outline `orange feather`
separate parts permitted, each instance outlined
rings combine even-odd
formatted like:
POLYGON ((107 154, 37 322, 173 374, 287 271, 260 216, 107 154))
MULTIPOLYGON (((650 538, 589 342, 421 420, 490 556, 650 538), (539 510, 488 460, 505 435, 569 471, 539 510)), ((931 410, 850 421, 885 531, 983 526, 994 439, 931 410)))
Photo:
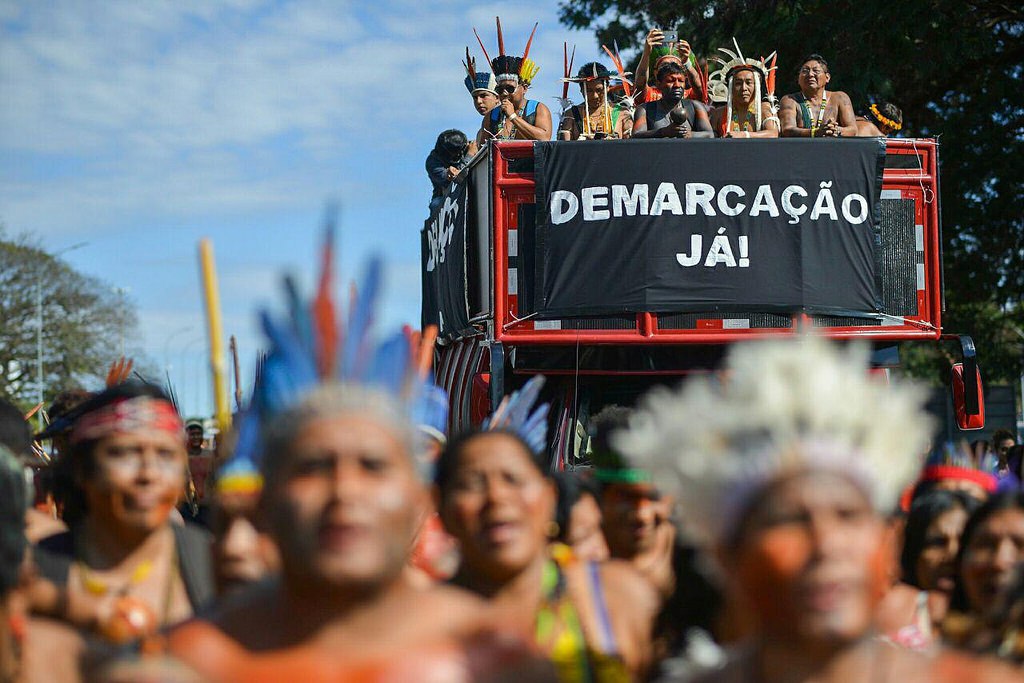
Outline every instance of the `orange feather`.
POLYGON ((525 48, 523 56, 524 61, 528 57, 533 38, 537 28, 539 24, 539 22, 534 26, 525 48))
POLYGON ((333 377, 336 368, 339 337, 332 291, 334 283, 333 273, 334 249, 334 239, 333 230, 328 228, 321 256, 321 271, 317 293, 312 303, 313 332, 315 336, 315 349, 318 372, 322 378, 333 377))

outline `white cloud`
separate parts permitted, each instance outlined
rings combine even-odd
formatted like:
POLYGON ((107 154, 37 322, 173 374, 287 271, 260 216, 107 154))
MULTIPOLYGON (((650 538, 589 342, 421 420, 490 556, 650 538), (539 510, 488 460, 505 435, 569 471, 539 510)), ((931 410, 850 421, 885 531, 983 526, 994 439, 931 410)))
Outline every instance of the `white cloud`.
MULTIPOLYGON (((281 265, 311 263, 319 211, 327 197, 342 198, 342 256, 346 267, 373 246, 388 250, 388 284, 382 318, 388 325, 419 321, 418 233, 430 192, 421 162, 441 129, 458 126, 471 134, 479 122, 462 83, 461 59, 467 44, 484 64, 471 29, 475 26, 494 55, 494 15, 500 13, 509 49, 521 50, 536 19, 542 20, 531 53, 542 69, 530 95, 551 105, 561 74, 562 39, 579 42, 578 54, 597 56, 591 36, 569 33, 557 24, 553 2, 476 4, 467 0, 404 0, 375 4, 343 0, 272 1, 268 0, 148 0, 144 2, 87 3, 70 0, 41 3, 0 2, 0 89, 8 106, 0 107, 0 220, 15 234, 26 230, 55 245, 85 240, 97 246, 71 255, 84 270, 133 291, 149 356, 161 363, 169 335, 189 323, 201 334, 202 317, 193 248, 197 235, 210 234, 218 250, 225 318, 252 349, 258 340, 252 313, 256 300, 274 300, 281 265)), ((171 345, 187 342, 183 333, 171 345)))

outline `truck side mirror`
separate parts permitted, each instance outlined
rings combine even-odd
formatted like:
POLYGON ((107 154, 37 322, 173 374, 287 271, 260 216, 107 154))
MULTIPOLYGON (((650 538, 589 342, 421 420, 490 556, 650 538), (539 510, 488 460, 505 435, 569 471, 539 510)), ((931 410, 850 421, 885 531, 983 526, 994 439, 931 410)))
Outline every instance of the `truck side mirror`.
POLYGON ((984 428, 985 422, 984 392, 980 369, 977 364, 976 352, 973 341, 969 336, 960 336, 960 343, 964 361, 953 364, 951 382, 954 411, 957 425, 960 430, 979 430, 984 428))

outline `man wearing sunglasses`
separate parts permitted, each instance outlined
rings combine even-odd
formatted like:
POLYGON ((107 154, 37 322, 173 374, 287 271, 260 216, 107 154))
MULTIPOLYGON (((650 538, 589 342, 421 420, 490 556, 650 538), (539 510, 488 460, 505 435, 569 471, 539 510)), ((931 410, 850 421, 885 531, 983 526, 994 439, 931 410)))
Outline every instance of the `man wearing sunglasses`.
POLYGON ((550 140, 552 133, 552 116, 547 106, 537 101, 527 99, 527 90, 529 86, 517 73, 498 73, 496 91, 499 98, 499 106, 494 108, 484 117, 479 143, 492 139, 505 140, 550 140))

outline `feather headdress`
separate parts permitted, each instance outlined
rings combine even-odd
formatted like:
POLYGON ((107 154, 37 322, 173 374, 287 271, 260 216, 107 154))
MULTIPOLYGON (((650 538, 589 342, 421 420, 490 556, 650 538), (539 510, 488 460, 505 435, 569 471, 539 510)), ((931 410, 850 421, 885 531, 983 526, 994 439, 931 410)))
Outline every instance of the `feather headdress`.
POLYGON ((844 350, 818 337, 790 341, 754 342, 736 346, 729 356, 723 381, 710 376, 692 378, 679 390, 657 389, 648 394, 630 420, 629 429, 613 434, 612 443, 638 466, 649 468, 657 485, 677 495, 687 522, 712 539, 723 540, 732 531, 752 499, 762 488, 786 473, 823 469, 851 477, 862 486, 878 510, 887 513, 894 510, 901 491, 916 476, 930 433, 930 420, 923 410, 925 393, 913 385, 880 383, 869 376, 868 348, 852 346, 844 350))
POLYGON ((568 96, 570 82, 571 82, 572 71, 575 55, 575 45, 570 56, 566 41, 563 44, 563 72, 561 97, 556 98, 560 105, 560 111, 563 117, 568 110, 573 106, 571 101, 568 96))
POLYGON ((669 62, 674 62, 683 67, 685 61, 673 45, 659 45, 652 48, 649 60, 648 77, 650 83, 656 81, 657 70, 663 65, 669 62))
POLYGON ((110 364, 104 385, 109 388, 125 382, 130 378, 133 365, 133 359, 127 358, 121 356, 110 364))
POLYGON ((438 398, 424 389, 428 385, 421 370, 421 354, 403 330, 379 340, 374 332, 383 268, 381 258, 371 258, 359 287, 354 289, 345 323, 333 300, 334 225, 328 221, 321 259, 321 274, 316 295, 309 302, 302 297, 294 281, 285 279, 287 311, 279 316, 263 309, 259 318, 269 345, 251 403, 241 422, 234 459, 240 469, 267 471, 269 453, 264 453, 266 432, 279 418, 290 419, 307 414, 366 411, 378 415, 401 432, 401 437, 412 447, 413 416, 426 412, 418 403, 438 398))
POLYGON ((498 56, 492 59, 488 55, 481 39, 475 28, 473 30, 482 50, 489 61, 496 81, 509 80, 516 80, 528 88, 539 71, 539 67, 529 56, 531 46, 538 24, 535 24, 526 45, 522 56, 509 55, 505 49, 504 38, 500 22, 500 18, 496 17, 496 27, 498 43, 498 56))
POLYGON ((258 414, 251 409, 241 413, 236 423, 235 444, 230 456, 216 472, 215 487, 218 495, 251 496, 259 494, 263 486, 263 480, 257 462, 260 445, 260 423, 258 414))
POLYGON ((493 74, 489 72, 477 72, 475 60, 470 53, 468 45, 466 48, 466 57, 463 63, 467 76, 464 82, 470 94, 475 94, 480 91, 487 92, 497 95, 496 88, 496 80, 493 74))
POLYGON ((632 73, 625 70, 618 48, 617 43, 613 43, 614 48, 614 52, 604 45, 602 45, 602 49, 607 53, 615 66, 619 77, 620 84, 624 94, 632 101, 632 90, 633 84, 629 77, 632 73))
POLYGON ((993 453, 982 454, 980 459, 976 458, 965 444, 949 443, 945 444, 943 448, 932 453, 926 461, 920 475, 920 481, 944 481, 955 480, 975 483, 989 492, 994 492, 999 484, 996 474, 997 460, 993 453))
MULTIPOLYGON (((772 111, 776 113, 778 106, 775 96, 775 68, 776 52, 764 59, 745 58, 735 38, 733 37, 734 51, 724 48, 718 49, 729 58, 713 57, 711 58, 722 66, 709 75, 708 82, 709 97, 712 103, 725 104, 729 110, 727 114, 731 119, 731 82, 734 75, 741 70, 753 70, 757 76, 755 80, 755 104, 760 103, 764 94, 772 107, 772 111), (760 91, 763 86, 766 92, 760 91)), ((760 106, 755 106, 758 129, 761 125, 760 106)))
POLYGON ((532 378, 520 389, 504 397, 493 413, 484 422, 482 428, 486 430, 506 431, 515 433, 527 444, 534 453, 543 453, 547 447, 547 418, 550 406, 546 403, 534 408, 536 402, 545 381, 544 376, 538 375, 532 378))

